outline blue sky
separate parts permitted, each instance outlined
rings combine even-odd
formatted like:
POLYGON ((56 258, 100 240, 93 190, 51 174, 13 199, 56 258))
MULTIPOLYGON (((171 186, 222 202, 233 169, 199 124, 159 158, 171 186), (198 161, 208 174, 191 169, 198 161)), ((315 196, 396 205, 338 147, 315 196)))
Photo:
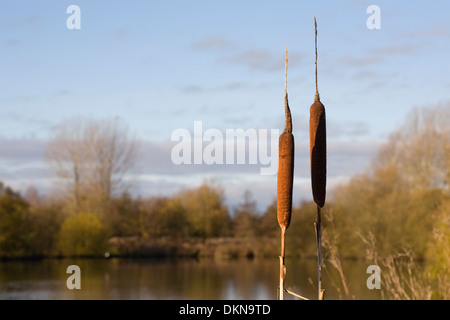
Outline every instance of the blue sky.
POLYGON ((206 178, 212 178, 224 185, 227 200, 231 206, 240 201, 243 190, 249 189, 262 208, 275 197, 276 176, 259 176, 259 166, 241 165, 173 165, 169 153, 174 144, 170 139, 173 131, 182 127, 192 132, 194 121, 201 120, 205 129, 283 128, 284 58, 286 45, 289 52, 288 91, 296 141, 296 159, 294 201, 309 200, 308 125, 309 109, 314 97, 314 15, 318 22, 319 91, 327 112, 329 189, 365 169, 378 146, 401 124, 412 108, 444 103, 450 101, 450 23, 448 16, 450 5, 449 1, 318 1, 305 3, 294 1, 19 1, 0 2, 0 180, 22 191, 32 184, 44 193, 51 191, 52 175, 43 156, 46 144, 60 122, 75 116, 98 118, 120 118, 145 145, 139 170, 139 180, 133 192, 142 196, 170 195, 185 187, 196 186, 206 178), (81 8, 81 30, 68 30, 66 8, 73 3, 81 8), (381 30, 367 29, 367 6, 377 4, 381 11, 381 30))

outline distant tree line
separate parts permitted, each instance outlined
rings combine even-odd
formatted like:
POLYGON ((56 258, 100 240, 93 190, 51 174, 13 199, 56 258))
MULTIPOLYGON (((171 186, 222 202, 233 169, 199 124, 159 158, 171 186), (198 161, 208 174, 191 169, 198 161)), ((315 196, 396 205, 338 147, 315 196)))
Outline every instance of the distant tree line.
MULTIPOLYGON (((56 141, 66 141, 56 149, 65 157, 58 158, 55 152, 48 152, 53 162, 60 162, 55 168, 61 172, 62 192, 60 197, 43 197, 32 187, 22 195, 0 183, 0 258, 79 255, 86 256, 102 255, 109 250, 107 240, 113 237, 137 237, 148 240, 163 239, 175 242, 188 240, 205 241, 212 238, 232 238, 262 245, 274 245, 268 239, 279 239, 275 199, 263 212, 259 212, 250 192, 245 192, 239 205, 232 209, 226 206, 223 188, 218 184, 206 182, 199 186, 185 189, 170 197, 133 198, 122 183, 123 172, 114 163, 115 142, 121 141, 122 150, 129 150, 128 156, 116 163, 127 167, 123 161, 133 158, 133 153, 125 141, 126 131, 121 131, 121 138, 110 134, 118 129, 113 122, 107 122, 105 133, 103 124, 92 122, 88 125, 77 124, 78 132, 70 137, 70 126, 65 123, 65 132, 56 135, 56 141), (90 156, 91 149, 95 149, 96 155, 90 156), (110 146, 102 149, 97 144, 110 146)), ((435 273, 450 272, 449 250, 450 246, 450 109, 447 105, 433 108, 415 109, 404 124, 398 129, 379 150, 367 172, 355 176, 347 183, 336 188, 325 206, 324 233, 333 239, 341 257, 365 258, 367 250, 365 239, 372 234, 381 257, 408 247, 416 258, 427 260, 435 273)), ((315 256, 316 249, 314 227, 315 206, 310 201, 294 204, 291 225, 288 232, 286 254, 292 256, 315 256)))
POLYGON ((273 234, 277 229, 274 223, 275 207, 271 206, 265 214, 259 214, 256 210, 256 204, 247 192, 243 201, 231 216, 229 208, 224 204, 223 189, 218 185, 206 182, 199 187, 183 190, 173 197, 155 197, 134 199, 127 192, 111 199, 111 210, 108 216, 102 216, 89 212, 69 213, 65 212, 65 200, 52 200, 42 197, 36 196, 36 190, 32 187, 23 195, 0 183, 0 257, 7 258, 78 255, 83 256, 91 256, 102 255, 107 251, 106 242, 110 237, 127 237, 136 236, 151 240, 165 238, 175 241, 190 239, 205 240, 209 238, 228 237, 253 238, 273 234))

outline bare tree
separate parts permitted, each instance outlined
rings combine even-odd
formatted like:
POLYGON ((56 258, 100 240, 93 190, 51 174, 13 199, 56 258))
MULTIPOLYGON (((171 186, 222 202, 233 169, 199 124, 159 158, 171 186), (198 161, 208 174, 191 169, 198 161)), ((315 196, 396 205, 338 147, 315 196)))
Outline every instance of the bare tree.
POLYGON ((376 168, 385 167, 390 164, 398 168, 407 184, 412 188, 436 188, 449 189, 450 175, 450 104, 442 104, 436 106, 419 109, 413 109, 409 115, 404 125, 394 132, 387 143, 380 149, 374 163, 376 168))
POLYGON ((68 204, 71 211, 77 212, 88 211, 101 215, 110 211, 111 200, 113 196, 125 191, 130 185, 125 176, 135 164, 138 157, 138 143, 129 133, 128 127, 121 123, 117 118, 112 120, 89 120, 76 118, 66 121, 56 128, 55 136, 48 146, 46 156, 56 175, 64 184, 65 190, 68 194, 68 204))

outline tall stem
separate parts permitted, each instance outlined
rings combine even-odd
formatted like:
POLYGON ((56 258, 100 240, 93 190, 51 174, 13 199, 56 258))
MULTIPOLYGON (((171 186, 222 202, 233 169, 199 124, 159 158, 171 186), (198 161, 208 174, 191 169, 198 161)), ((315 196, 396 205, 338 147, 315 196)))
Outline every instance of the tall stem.
POLYGON ((322 256, 321 235, 321 209, 319 205, 317 205, 317 213, 315 227, 317 243, 317 251, 318 273, 318 299, 321 300, 323 299, 322 281, 321 277, 322 269, 322 256))
POLYGON ((286 270, 284 263, 285 257, 285 236, 286 228, 282 226, 281 231, 281 253, 279 259, 280 257, 280 274, 279 295, 279 300, 284 300, 284 282, 285 278, 286 270))
POLYGON ((318 56, 317 51, 317 26, 316 19, 314 16, 315 34, 315 82, 316 88, 315 101, 320 101, 320 97, 318 91, 318 84, 317 67, 317 60, 318 56))
POLYGON ((288 102, 287 85, 287 74, 288 60, 288 56, 287 45, 286 47, 286 51, 285 70, 285 94, 284 98, 285 106, 285 125, 284 132, 292 132, 292 119, 290 110, 288 102))

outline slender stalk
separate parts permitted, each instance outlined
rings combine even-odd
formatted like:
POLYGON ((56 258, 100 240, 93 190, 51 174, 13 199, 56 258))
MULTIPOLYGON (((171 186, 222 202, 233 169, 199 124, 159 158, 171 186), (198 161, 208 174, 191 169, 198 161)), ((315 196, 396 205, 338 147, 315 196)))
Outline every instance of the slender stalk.
POLYGON ((318 85, 317 68, 317 60, 318 56, 317 51, 317 26, 316 19, 314 16, 315 34, 315 80, 316 90, 315 101, 320 101, 320 99, 318 89, 318 85))
POLYGON ((322 271, 322 249, 321 240, 322 236, 321 225, 321 209, 319 205, 317 205, 317 214, 316 219, 315 226, 317 245, 317 252, 318 274, 318 298, 319 300, 323 300, 324 291, 322 288, 322 276, 321 278, 322 271))
POLYGON ((288 50, 286 45, 286 51, 285 70, 285 98, 284 96, 285 104, 285 125, 284 132, 287 132, 292 133, 292 119, 290 110, 288 102, 287 83, 287 76, 288 56, 288 50))
POLYGON ((281 231, 281 253, 279 258, 280 260, 280 274, 279 295, 279 300, 284 300, 284 283, 286 272, 285 263, 284 265, 285 255, 285 236, 286 228, 282 226, 281 231))
POLYGON ((296 293, 291 291, 287 289, 285 289, 286 292, 300 299, 305 300, 309 300, 309 299, 296 293))

